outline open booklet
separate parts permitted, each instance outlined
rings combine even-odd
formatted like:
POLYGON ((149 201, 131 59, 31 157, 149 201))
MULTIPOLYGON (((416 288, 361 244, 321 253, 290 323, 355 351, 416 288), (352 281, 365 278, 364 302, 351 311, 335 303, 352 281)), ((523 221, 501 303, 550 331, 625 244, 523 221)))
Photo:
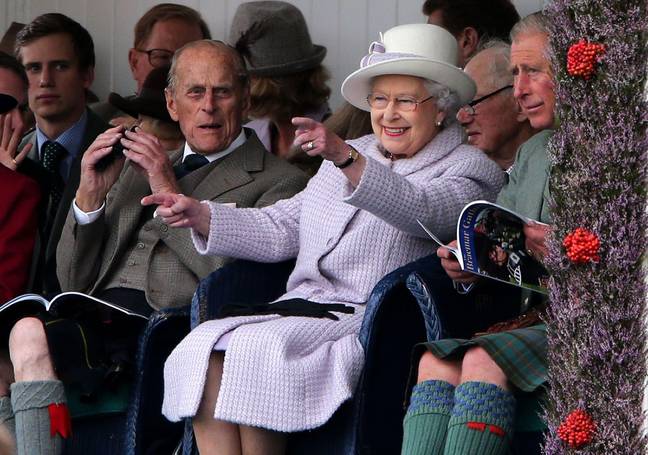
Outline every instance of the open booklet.
POLYGON ((144 312, 139 308, 129 305, 129 302, 119 302, 119 304, 100 299, 80 292, 65 292, 55 296, 50 301, 38 294, 24 294, 16 297, 0 306, 0 324, 14 322, 23 317, 34 315, 46 310, 59 317, 74 317, 83 319, 114 318, 122 316, 139 318, 146 321, 151 311, 144 312))
POLYGON ((465 206, 460 215, 457 225, 457 249, 446 245, 426 226, 420 220, 416 221, 436 243, 452 252, 457 259, 461 267, 465 271, 546 294, 547 292, 548 273, 542 264, 537 261, 526 252, 523 228, 528 222, 542 223, 530 219, 494 203, 479 200, 472 202, 465 206))

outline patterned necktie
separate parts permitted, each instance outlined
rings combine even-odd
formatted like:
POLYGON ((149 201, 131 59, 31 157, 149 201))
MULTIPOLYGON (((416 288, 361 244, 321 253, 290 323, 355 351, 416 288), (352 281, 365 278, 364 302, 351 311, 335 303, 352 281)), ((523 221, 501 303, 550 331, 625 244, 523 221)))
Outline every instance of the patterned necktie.
POLYGON ((59 173, 60 164, 67 153, 66 149, 57 142, 49 141, 44 143, 42 150, 42 165, 51 174, 52 182, 50 189, 50 193, 51 203, 49 213, 52 215, 56 213, 61 199, 64 187, 64 183, 62 178, 59 173))
POLYGON ((175 170, 176 178, 180 179, 181 178, 190 173, 209 163, 209 161, 204 155, 198 154, 193 153, 186 156, 183 161, 181 165, 177 166, 175 170))

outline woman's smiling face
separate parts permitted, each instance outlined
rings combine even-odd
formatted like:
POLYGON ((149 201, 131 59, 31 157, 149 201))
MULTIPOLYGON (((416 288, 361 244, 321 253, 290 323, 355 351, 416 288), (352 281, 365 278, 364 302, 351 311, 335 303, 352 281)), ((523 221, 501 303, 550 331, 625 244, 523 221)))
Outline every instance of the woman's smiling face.
POLYGON ((384 75, 374 78, 372 86, 372 94, 387 97, 391 102, 383 109, 371 108, 371 119, 373 131, 384 148, 396 158, 408 158, 413 156, 435 137, 439 130, 436 123, 443 120, 445 114, 437 108, 435 98, 417 105, 413 111, 401 111, 393 100, 403 97, 412 98, 420 102, 430 96, 421 78, 413 76, 399 75, 384 75))

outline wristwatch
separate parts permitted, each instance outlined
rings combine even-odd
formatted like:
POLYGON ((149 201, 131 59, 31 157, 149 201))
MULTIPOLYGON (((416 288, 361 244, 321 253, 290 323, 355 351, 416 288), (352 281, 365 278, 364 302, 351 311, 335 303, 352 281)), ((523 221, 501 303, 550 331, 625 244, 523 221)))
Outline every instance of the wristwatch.
POLYGON ((333 161, 334 166, 340 169, 342 169, 346 168, 355 162, 359 157, 359 152, 353 147, 347 144, 349 148, 349 152, 347 160, 339 164, 334 162, 333 161))

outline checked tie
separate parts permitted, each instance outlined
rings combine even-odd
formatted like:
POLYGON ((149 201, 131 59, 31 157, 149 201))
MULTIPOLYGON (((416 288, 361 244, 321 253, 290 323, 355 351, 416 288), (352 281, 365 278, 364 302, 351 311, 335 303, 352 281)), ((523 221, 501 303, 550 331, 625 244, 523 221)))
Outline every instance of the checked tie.
POLYGON ((54 216, 58 208, 62 195, 64 187, 63 181, 59 173, 59 167, 61 162, 67 153, 67 151, 63 146, 56 142, 48 141, 44 143, 42 150, 42 165, 51 174, 52 182, 50 189, 50 193, 51 203, 49 212, 50 216, 54 216))
POLYGON ((176 178, 179 179, 205 165, 209 163, 208 159, 204 156, 200 154, 193 153, 186 156, 181 164, 176 166, 175 169, 176 178))

